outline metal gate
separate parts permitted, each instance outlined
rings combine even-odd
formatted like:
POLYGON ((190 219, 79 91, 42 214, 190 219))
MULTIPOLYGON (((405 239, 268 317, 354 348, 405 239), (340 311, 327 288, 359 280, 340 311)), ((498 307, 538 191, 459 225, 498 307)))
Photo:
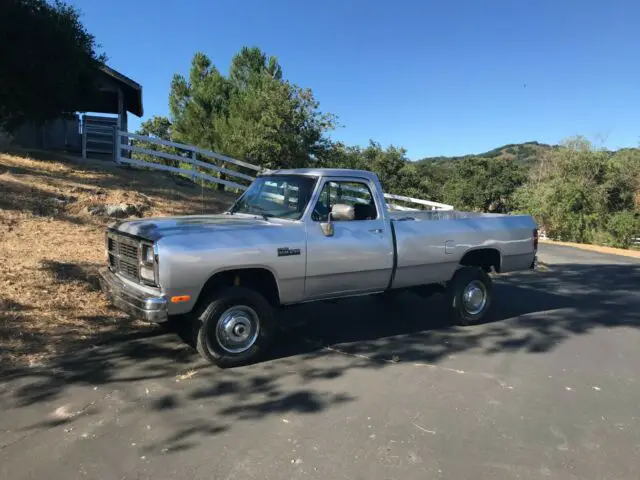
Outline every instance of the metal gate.
POLYGON ((117 151, 114 147, 116 142, 118 127, 118 117, 109 117, 84 115, 82 121, 82 154, 84 158, 116 159, 117 151))

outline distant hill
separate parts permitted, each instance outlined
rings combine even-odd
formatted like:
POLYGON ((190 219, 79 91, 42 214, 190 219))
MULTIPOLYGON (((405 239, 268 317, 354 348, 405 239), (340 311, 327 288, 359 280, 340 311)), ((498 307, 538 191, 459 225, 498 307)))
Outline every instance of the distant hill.
POLYGON ((545 152, 559 148, 559 146, 540 143, 535 141, 516 144, 508 144, 483 153, 460 156, 453 156, 449 157, 445 156, 431 157, 427 157, 417 161, 417 163, 426 163, 439 162, 464 159, 465 158, 508 158, 520 164, 529 164, 533 163, 541 157, 545 152))

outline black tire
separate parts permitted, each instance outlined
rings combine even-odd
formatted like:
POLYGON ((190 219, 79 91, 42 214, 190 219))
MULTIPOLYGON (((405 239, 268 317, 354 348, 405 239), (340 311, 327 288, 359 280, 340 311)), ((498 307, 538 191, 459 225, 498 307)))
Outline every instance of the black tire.
POLYGON ((490 277, 485 271, 478 267, 463 267, 458 269, 447 286, 446 296, 453 322, 460 325, 471 325, 479 323, 485 318, 491 306, 493 285, 490 277), (473 309, 469 302, 465 302, 464 296, 468 288, 476 288, 483 291, 484 301, 478 301, 477 308, 473 309))
MULTIPOLYGON (((273 314, 272 307, 263 296, 253 290, 239 286, 227 288, 215 293, 212 297, 204 306, 194 323, 196 349, 208 361, 222 368, 230 368, 254 362, 266 351, 273 335, 273 314), (254 332, 256 336, 253 342, 247 340, 247 344, 237 344, 237 348, 230 349, 231 340, 242 338, 234 333, 234 329, 228 330, 219 328, 219 324, 225 320, 221 317, 233 307, 237 307, 237 316, 225 316, 226 319, 232 318, 227 324, 233 326, 246 328, 247 323, 243 318, 249 319, 249 324, 257 324, 255 331, 249 329, 248 337, 253 338, 254 332), (248 346, 245 350, 235 352, 230 350, 241 348, 248 346), (240 323, 237 323, 236 318, 240 318, 240 323)), ((243 329, 240 334, 245 335, 243 329)))

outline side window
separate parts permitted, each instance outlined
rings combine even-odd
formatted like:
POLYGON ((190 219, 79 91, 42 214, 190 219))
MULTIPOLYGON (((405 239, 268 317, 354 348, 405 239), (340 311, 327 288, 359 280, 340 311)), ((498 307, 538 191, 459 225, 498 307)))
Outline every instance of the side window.
POLYGON ((327 221, 329 212, 335 204, 346 204, 354 207, 355 220, 369 220, 378 218, 378 213, 373 196, 367 184, 359 182, 351 182, 347 181, 341 182, 330 181, 325 183, 312 213, 312 219, 315 221, 327 221))

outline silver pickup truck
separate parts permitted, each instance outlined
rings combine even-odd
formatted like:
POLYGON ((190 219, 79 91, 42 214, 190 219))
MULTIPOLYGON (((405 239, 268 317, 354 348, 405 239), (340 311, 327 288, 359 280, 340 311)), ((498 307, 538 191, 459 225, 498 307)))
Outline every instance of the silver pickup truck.
POLYGON ((390 211, 377 176, 369 171, 333 169, 274 170, 259 176, 229 210, 221 214, 143 219, 118 223, 106 231, 108 266, 99 271, 102 288, 114 305, 133 316, 152 322, 165 322, 174 317, 193 321, 195 345, 204 358, 225 368, 256 360, 266 349, 274 333, 275 311, 284 306, 362 295, 378 295, 383 298, 403 288, 424 296, 443 292, 454 322, 469 325, 483 320, 491 304, 492 284, 489 274, 535 269, 538 242, 537 227, 532 217, 450 211, 390 211))

